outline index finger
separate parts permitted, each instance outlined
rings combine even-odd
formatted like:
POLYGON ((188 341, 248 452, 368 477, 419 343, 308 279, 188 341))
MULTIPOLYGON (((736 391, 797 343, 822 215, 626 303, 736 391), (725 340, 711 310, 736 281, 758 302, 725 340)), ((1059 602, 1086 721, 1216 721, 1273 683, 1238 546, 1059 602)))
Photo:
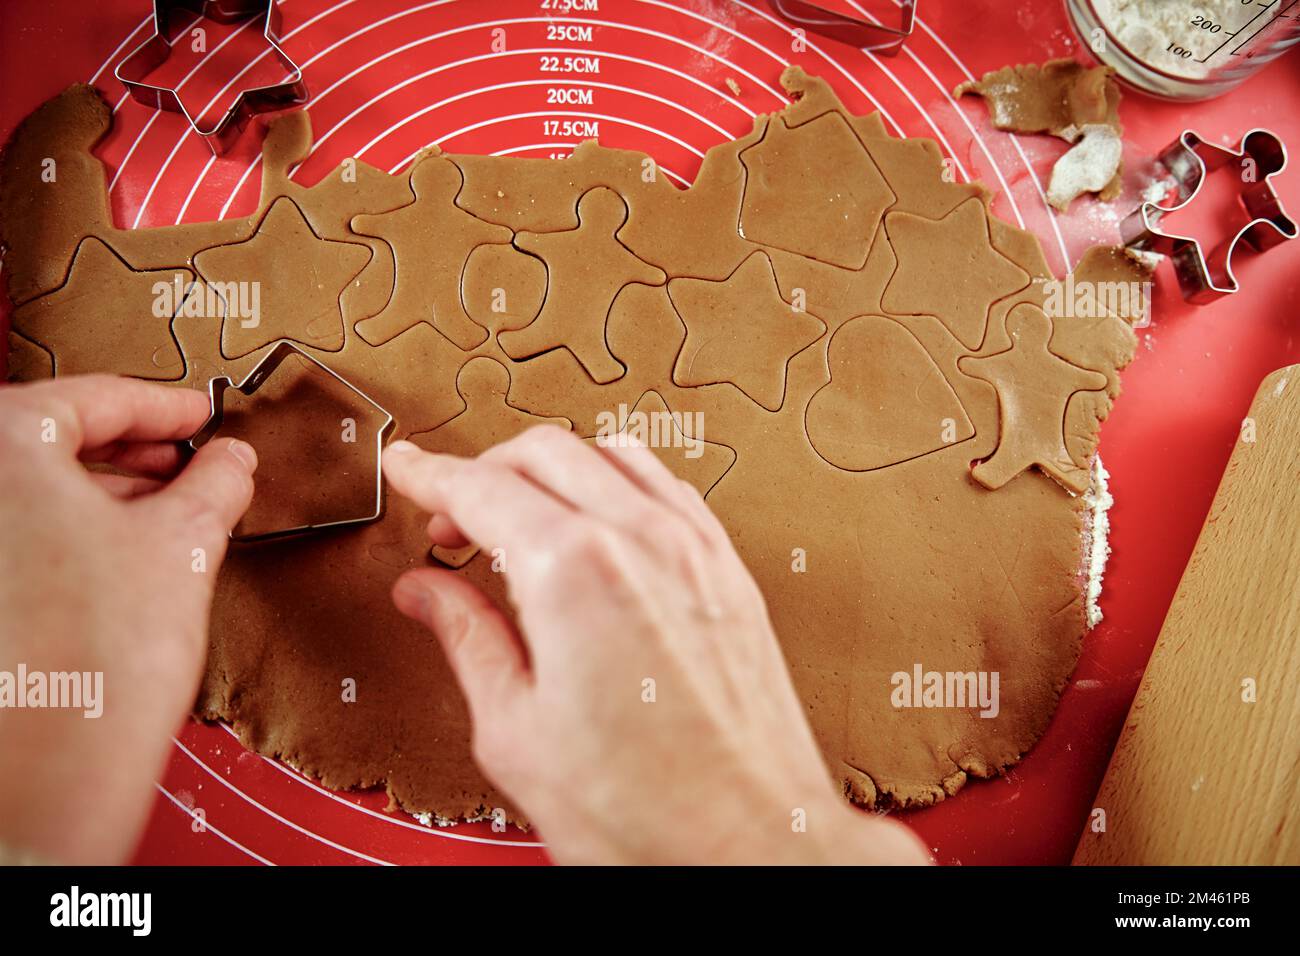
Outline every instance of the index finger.
POLYGON ((556 541, 557 533, 570 523, 585 520, 578 512, 510 468, 484 461, 428 452, 409 442, 397 441, 385 449, 382 460, 384 473, 393 488, 428 512, 445 515, 470 540, 482 548, 538 553, 556 541))
POLYGON ((57 379, 13 387, 15 395, 35 411, 44 430, 52 427, 52 435, 41 439, 69 450, 73 456, 119 441, 132 442, 173 441, 189 438, 200 428, 211 412, 207 394, 190 389, 107 375, 89 375, 57 379))

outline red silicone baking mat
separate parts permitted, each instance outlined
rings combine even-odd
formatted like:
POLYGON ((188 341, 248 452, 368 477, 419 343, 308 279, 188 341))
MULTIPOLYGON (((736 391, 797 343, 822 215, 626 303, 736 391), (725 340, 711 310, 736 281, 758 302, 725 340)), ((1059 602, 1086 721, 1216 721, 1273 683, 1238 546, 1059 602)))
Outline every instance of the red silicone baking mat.
MULTIPOLYGON (((1129 199, 1108 206, 1083 200, 1067 215, 1053 215, 1042 198, 1047 171, 1064 144, 994 132, 979 101, 953 102, 955 84, 1006 64, 1078 52, 1061 4, 1044 0, 922 0, 916 31, 898 58, 882 59, 810 34, 803 49, 764 0, 434 0, 282 0, 284 47, 306 71, 317 145, 295 178, 311 184, 350 155, 395 170, 430 142, 452 151, 538 156, 562 154, 583 137, 652 153, 675 180, 690 182, 708 146, 751 129, 754 114, 780 107, 778 73, 792 61, 826 78, 855 113, 879 109, 893 132, 936 139, 961 178, 981 179, 995 191, 998 214, 1035 232, 1058 273, 1093 242, 1116 240, 1119 220, 1150 171, 1149 158, 1188 125, 1216 141, 1264 125, 1300 146, 1300 58, 1284 57, 1238 91, 1213 103, 1179 106, 1129 96, 1122 109, 1128 139, 1129 199)), ((1124 376, 1125 393, 1104 429, 1102 451, 1117 501, 1101 623, 1087 638, 1080 664, 1045 737, 1007 778, 971 784, 953 800, 906 817, 944 863, 1067 863, 1140 675, 1256 385, 1273 368, 1300 361, 1298 244, 1240 264, 1243 292, 1204 309, 1184 306, 1162 267, 1152 327, 1142 332, 1138 359, 1124 376)), ((141 863, 527 863, 546 859, 531 833, 494 834, 485 823, 438 830, 385 811, 382 794, 337 794, 243 748, 225 727, 190 725, 178 730, 172 758, 159 783, 152 819, 136 858, 141 863)), ((255 203, 259 177, 253 149, 216 161, 176 115, 155 113, 125 98, 112 68, 149 30, 146 0, 5 0, 0 9, 0 132, 5 136, 35 105, 75 80, 93 82, 114 106, 114 130, 101 146, 118 222, 143 226, 245 214, 255 203)), ((247 29, 222 48, 208 58, 263 50, 247 29)), ((1278 184, 1285 199, 1300 210, 1300 174, 1292 171, 1278 184)))

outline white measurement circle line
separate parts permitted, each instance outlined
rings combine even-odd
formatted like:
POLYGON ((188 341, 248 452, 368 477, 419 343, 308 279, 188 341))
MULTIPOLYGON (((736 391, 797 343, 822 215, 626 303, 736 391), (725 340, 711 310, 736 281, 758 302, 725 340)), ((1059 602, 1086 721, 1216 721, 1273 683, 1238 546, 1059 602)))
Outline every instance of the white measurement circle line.
POLYGON ((151 24, 153 20, 152 14, 143 19, 108 56, 90 78, 87 84, 94 85, 103 72, 116 58, 141 29, 151 24))
MULTIPOLYGON (((462 133, 468 133, 509 120, 532 120, 539 117, 552 116, 572 116, 572 114, 552 111, 542 111, 531 113, 513 113, 470 124, 436 139, 432 141, 439 146, 462 133)), ((617 116, 609 116, 603 113, 587 113, 593 120, 603 120, 616 125, 631 126, 646 133, 653 133, 674 143, 702 159, 706 154, 670 134, 651 126, 617 116)), ((427 106, 398 122, 391 128, 370 141, 356 153, 358 159, 367 150, 388 134, 412 121, 430 110, 427 106)), ((392 168, 399 169, 421 153, 417 150, 392 168)), ((572 143, 569 148, 577 147, 577 143, 572 143)))
MULTIPOLYGON (((836 60, 825 52, 811 39, 805 35, 801 40, 805 45, 820 56, 866 97, 880 112, 901 137, 905 135, 901 127, 892 116, 858 80, 855 76, 836 60)), ((742 0, 732 0, 739 6, 762 18, 784 30, 793 37, 795 33, 795 29, 776 17, 749 5, 742 0)), ((654 2, 654 0, 640 0, 640 2, 654 2)))
MULTIPOLYGON (((1018 224, 1021 228, 1025 228, 1025 221, 1018 202, 1005 178, 1003 173, 977 128, 970 121, 964 110, 959 108, 949 89, 942 84, 922 58, 915 53, 908 44, 904 43, 900 49, 926 76, 944 98, 971 135, 972 139, 984 154, 1010 203, 1018 224)), ((849 0, 850 4, 866 18, 867 13, 856 0, 849 0)), ((896 5, 902 6, 895 0, 896 5)))
MULTIPOLYGON (((189 31, 203 19, 200 15, 195 15, 194 18, 178 33, 183 34, 189 31)), ((112 108, 111 113, 116 114, 121 105, 130 97, 130 91, 126 90, 122 96, 112 108)), ((95 75, 97 77, 113 58, 116 54, 116 50, 114 55, 102 65, 95 75)), ((140 29, 137 27, 128 38, 128 41, 140 29)), ((119 52, 127 41, 124 41, 118 48, 119 52)), ((152 22, 152 16, 145 21, 147 23, 152 22)), ((94 83, 93 77, 90 83, 94 83)))
POLYGON ((392 866, 392 864, 340 844, 330 839, 305 828, 268 808, 229 782, 194 754, 174 736, 173 744, 186 755, 199 767, 210 776, 254 807, 286 826, 307 837, 348 855, 381 866, 392 866))
MULTIPOLYGON (((611 90, 655 101, 680 111, 712 129, 726 140, 732 135, 725 129, 690 109, 665 98, 629 87, 604 83, 587 83, 583 81, 557 81, 546 79, 534 79, 508 82, 463 91, 427 107, 430 111, 474 96, 505 89, 534 86, 551 86, 558 82, 574 84, 611 90)), ((398 85, 376 95, 337 122, 330 130, 314 143, 303 162, 310 158, 316 150, 345 124, 368 109, 378 101, 406 86, 442 71, 503 54, 489 54, 442 65, 409 78, 398 85)), ((583 113, 563 113, 576 118, 595 118, 595 114, 583 113)), ((523 50, 519 53, 530 53, 535 51, 523 50)), ((290 175, 297 171, 297 165, 290 175)))
MULTIPOLYGON (((274 759, 261 754, 255 754, 264 762, 293 780, 344 806, 387 823, 413 830, 424 835, 464 842, 488 845, 498 845, 528 848, 544 848, 545 844, 540 842, 501 840, 443 831, 405 820, 356 804, 317 784, 304 775, 274 759)), ((225 722, 219 722, 218 726, 243 746, 237 734, 225 722)))
MULTIPOLYGON (((392 57, 416 47, 458 33, 505 23, 524 22, 550 23, 555 21, 544 18, 524 18, 515 20, 487 21, 451 29, 419 38, 381 55, 346 74, 313 98, 312 103, 316 104, 334 90, 360 73, 392 57)), ((753 117, 755 113, 738 100, 695 77, 666 65, 624 54, 602 53, 607 57, 653 67, 665 71, 702 88, 753 117)), ((304 63, 304 68, 315 60, 372 28, 368 27, 338 41, 304 63)), ((533 48, 524 52, 554 52, 559 47, 533 48)), ((508 50, 488 55, 494 57, 521 51, 508 50)), ((615 27, 620 25, 606 21, 591 21, 599 24, 615 27)), ((401 16, 414 12, 422 8, 404 12, 401 16)), ((396 19, 396 15, 380 22, 396 19)))
MULTIPOLYGON (((439 137, 434 143, 439 145, 459 135, 512 120, 551 117, 570 117, 576 114, 563 111, 532 111, 520 113, 508 114, 473 123, 439 137)), ((703 160, 704 154, 699 149, 672 135, 647 124, 609 114, 587 113, 583 117, 626 126, 654 134, 678 145, 703 160)), ((420 109, 397 123, 376 137, 355 153, 357 159, 388 135, 436 108, 438 104, 420 109)))
MULTIPOLYGON (((712 19, 694 11, 660 0, 637 0, 637 2, 648 4, 671 10, 698 20, 714 28, 728 33, 768 55, 784 67, 789 65, 789 61, 766 46, 726 24, 712 19)), ((819 48, 816 44, 804 37, 802 42, 828 64, 836 69, 861 93, 895 130, 899 136, 903 135, 902 129, 882 103, 840 64, 819 48)), ((739 6, 769 21, 794 36, 794 30, 782 22, 738 0, 732 0, 739 6)), ((778 99, 785 103, 788 97, 778 94, 778 99)))
MULTIPOLYGON (((507 148, 495 151, 488 155, 495 156, 503 156, 534 149, 573 149, 573 143, 537 143, 507 148)), ((681 184, 685 189, 691 186, 685 178, 664 166, 656 164, 656 168, 681 184)), ((413 153, 403 164, 415 155, 413 153)))
MULTIPOLYGON (((340 38, 307 59, 302 65, 303 69, 342 46, 372 31, 397 20, 426 10, 445 5, 454 0, 434 0, 398 12, 368 24, 350 34, 340 38)), ((399 47, 380 59, 406 50, 430 38, 425 38, 399 47)), ((334 82, 321 93, 312 98, 314 103, 341 84, 342 80, 334 82)), ((354 73, 343 79, 350 78, 354 73)))
MULTIPOLYGON (((124 168, 130 160, 142 138, 156 120, 160 110, 155 107, 149 118, 117 168, 108 186, 110 194, 124 168)), ((126 89, 111 109, 110 116, 116 116, 120 108, 131 96, 130 91, 126 89)), ((201 17, 196 17, 182 32, 187 31, 200 21, 201 17)), ((189 131, 188 124, 182 136, 187 135, 189 131)))
MULTIPOLYGON (((593 54, 649 67, 686 79, 700 86, 722 99, 737 105, 751 117, 755 114, 731 98, 696 79, 690 77, 671 67, 640 58, 612 52, 587 50, 585 51, 554 47, 530 48, 514 51, 505 51, 505 54, 486 54, 457 61, 457 64, 464 64, 515 53, 542 54, 553 54, 557 52, 572 52, 593 54)), ((461 32, 476 30, 502 23, 513 22, 551 22, 543 18, 520 18, 516 20, 504 21, 487 21, 455 28, 424 39, 426 40, 461 32)), ((237 182, 219 214, 219 218, 224 219, 239 192, 248 178, 261 163, 260 154, 252 162, 237 182)), ((354 70, 313 99, 313 104, 317 104, 330 92, 335 89, 345 80, 356 75, 374 63, 382 61, 385 57, 381 57, 354 70)), ((346 121, 359 113, 365 105, 343 119, 336 123, 317 140, 312 145, 309 156, 346 121)), ((370 105, 392 92, 415 80, 412 78, 394 86, 373 97, 365 106, 370 105)), ((593 21, 607 26, 618 27, 623 25, 602 21, 593 21)), ((444 65, 427 72, 432 73, 451 66, 444 65)), ((345 38, 334 45, 336 47, 351 38, 345 38)), ((304 63, 303 68, 310 64, 315 56, 304 63)), ((362 30, 352 36, 357 36, 368 31, 362 30)), ((736 67, 732 66, 738 72, 746 72, 736 67)), ((688 44, 693 49, 699 51, 698 47, 688 44)), ((726 138, 731 138, 731 134, 725 133, 726 138)))
MULTIPOLYGON (((1018 137, 1012 133, 1011 141, 1039 195, 1056 238, 1058 247, 1061 253, 1064 270, 1068 272, 1071 268, 1071 261, 1060 228, 1056 211, 1048 202, 1042 184, 1022 148, 1018 137)), ((968 67, 919 15, 915 20, 916 26, 923 30, 962 72, 968 79, 973 81, 975 77, 968 67)))
MULTIPOLYGON (((924 119, 938 139, 944 150, 952 158, 964 180, 970 183, 971 177, 959 159, 957 152, 949 142, 946 136, 930 114, 918 101, 896 75, 885 63, 883 58, 866 48, 859 48, 859 52, 865 55, 898 89, 924 119)), ((849 3, 865 18, 874 19, 853 0, 849 3)))
POLYGON ((935 75, 924 61, 904 45, 903 52, 922 70, 951 106, 954 113, 961 121, 986 158, 1011 206, 1019 227, 1025 229, 1025 221, 1018 202, 1002 172, 1001 168, 990 152, 987 145, 975 125, 971 123, 965 111, 959 107, 948 89, 943 86, 935 75))
POLYGON ((972 179, 961 162, 956 151, 949 142, 947 138, 928 111, 917 100, 905 86, 877 55, 866 50, 861 50, 888 78, 912 104, 938 139, 944 150, 956 165, 963 179, 968 182, 972 179))
POLYGON ((179 225, 183 219, 202 182, 211 168, 216 163, 216 156, 209 156, 203 168, 195 179, 191 188, 177 214, 174 223, 179 225))
MULTIPOLYGON (((726 66, 769 93, 778 100, 786 99, 778 91, 750 72, 712 51, 675 36, 629 23, 565 16, 564 23, 571 23, 606 26, 664 40, 683 47, 726 66)), ((556 22, 551 18, 516 18, 494 22, 500 24, 541 22, 546 23, 556 22)), ((704 21, 722 29, 728 29, 723 25, 702 17, 704 21)))
MULTIPOLYGON (((234 30, 216 46, 209 50, 182 79, 171 88, 177 92, 199 71, 208 60, 250 26, 255 21, 249 20, 234 30)), ((126 165, 145 136, 162 111, 156 109, 138 134, 109 184, 109 193, 113 190, 126 165)), ((186 126, 186 134, 190 131, 188 120, 186 126)))
MULTIPOLYGON (((503 115, 469 125, 440 137, 434 142, 438 144, 461 134, 512 120, 547 117, 568 117, 576 114, 563 111, 536 111, 503 115)), ((668 141, 673 142, 702 159, 705 155, 699 149, 655 127, 625 118, 606 114, 588 113, 584 117, 631 127, 656 135, 668 141)), ((402 127, 444 104, 438 103, 424 107, 400 120, 354 153, 354 158, 358 159, 381 140, 402 127)), ((224 219, 229 208, 253 169, 251 165, 236 184, 221 211, 219 218, 224 219)), ((420 147, 389 169, 390 175, 394 174, 408 163, 426 147, 420 147)), ((670 174, 685 185, 685 180, 674 174, 670 174)), ((573 149, 576 144, 568 143, 563 147, 573 149)))
MULTIPOLYGON (((211 832, 225 842, 251 858, 266 866, 276 866, 276 864, 243 845, 226 834, 213 824, 208 821, 205 815, 200 821, 203 828, 202 833, 211 832)), ((160 784, 155 781, 154 787, 174 805, 192 820, 199 819, 192 810, 160 784)))
MULTIPOLYGON (((451 64, 445 64, 411 78, 377 95, 347 116, 314 142, 307 156, 312 155, 341 124, 390 93, 420 79, 457 65, 463 65, 487 59, 499 58, 504 55, 527 54, 583 53, 631 63, 668 73, 698 86, 738 108, 752 119, 755 115, 754 111, 738 101, 698 79, 667 65, 621 53, 553 47, 539 47, 485 54, 463 59, 451 64)), ((397 53, 415 46, 457 33, 478 30, 503 23, 526 22, 550 23, 546 18, 518 18, 513 20, 485 21, 452 29, 415 40, 396 50, 385 54, 355 69, 337 81, 313 98, 312 105, 316 105, 330 93, 358 74, 397 53)), ((327 49, 306 61, 303 65, 304 70, 316 59, 353 38, 367 32, 369 27, 337 42, 327 49)), ((259 155, 235 186, 236 193, 262 159, 259 155)), ((618 28, 621 24, 604 21, 591 21, 592 23, 618 28)), ((233 201, 233 197, 223 207, 222 218, 233 201)), ((702 121, 709 122, 694 112, 681 108, 702 121)), ((730 133, 719 129, 726 139, 732 138, 730 133)), ((573 80, 565 81, 554 81, 582 84, 573 80)), ((424 6, 436 6, 448 0, 424 6)))
MULTIPOLYGON (((140 221, 160 182, 175 157, 189 137, 190 129, 184 129, 156 174, 137 211, 136 217, 131 228, 138 228, 140 221)), ((268 46, 250 61, 222 87, 195 116, 202 116, 223 98, 234 85, 263 59, 271 53, 272 49, 268 46)), ((351 4, 355 0, 341 0, 341 2, 309 19, 281 38, 286 41, 302 30, 328 15, 351 4)))

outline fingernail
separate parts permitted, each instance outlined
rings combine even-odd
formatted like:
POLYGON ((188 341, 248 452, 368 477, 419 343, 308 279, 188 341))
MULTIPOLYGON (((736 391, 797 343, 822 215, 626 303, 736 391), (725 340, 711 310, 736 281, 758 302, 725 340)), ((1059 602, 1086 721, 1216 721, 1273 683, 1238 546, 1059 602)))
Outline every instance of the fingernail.
POLYGON ((427 622, 430 618, 432 607, 432 594, 427 587, 406 577, 400 577, 397 582, 395 588, 396 594, 408 608, 414 609, 416 618, 427 622))
POLYGON ((398 440, 389 445, 386 450, 389 454, 401 456, 409 455, 414 452, 418 452, 420 449, 410 441, 404 440, 398 440))
POLYGON ((232 440, 227 446, 229 451, 246 469, 250 474, 256 470, 258 463, 257 454, 251 445, 241 440, 232 440))

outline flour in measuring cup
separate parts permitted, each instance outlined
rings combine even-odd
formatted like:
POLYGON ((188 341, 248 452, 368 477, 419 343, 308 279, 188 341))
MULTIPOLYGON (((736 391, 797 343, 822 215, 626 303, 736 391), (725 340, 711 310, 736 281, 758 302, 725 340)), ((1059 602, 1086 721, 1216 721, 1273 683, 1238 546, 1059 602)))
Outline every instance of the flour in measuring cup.
POLYGON ((1094 0, 1094 10, 1104 27, 1139 60, 1162 71, 1191 79, 1204 79, 1214 68, 1200 61, 1221 42, 1221 34, 1201 27, 1202 22, 1225 28, 1240 14, 1242 0, 1094 0), (1174 50, 1190 51, 1190 57, 1174 50))

